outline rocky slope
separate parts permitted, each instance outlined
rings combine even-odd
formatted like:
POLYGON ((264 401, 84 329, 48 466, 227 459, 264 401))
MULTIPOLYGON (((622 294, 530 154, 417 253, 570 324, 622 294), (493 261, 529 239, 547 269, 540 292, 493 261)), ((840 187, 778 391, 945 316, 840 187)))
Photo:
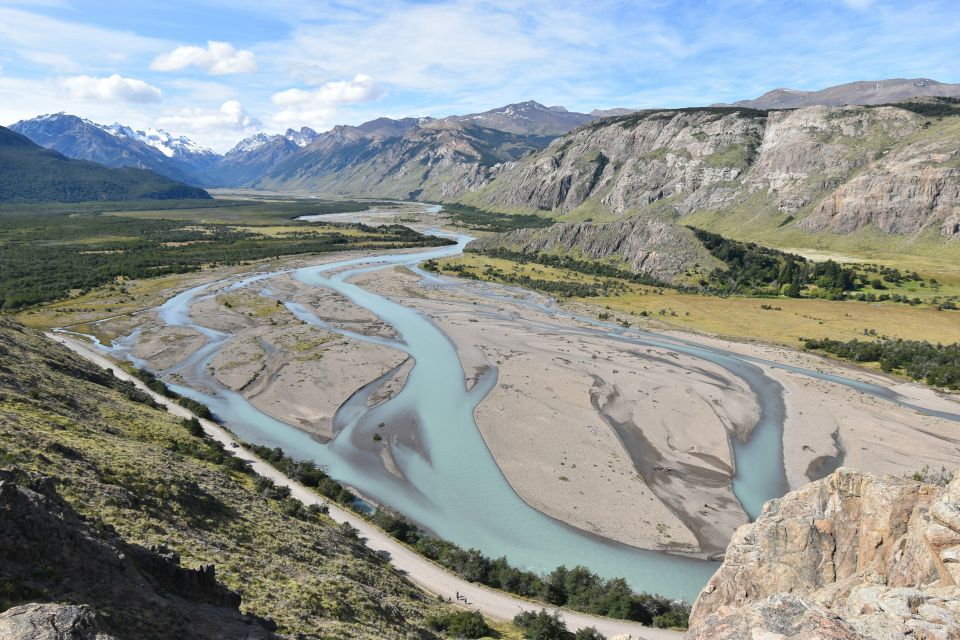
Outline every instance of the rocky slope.
POLYGON ((264 177, 254 183, 255 187, 306 189, 327 193, 435 200, 453 200, 465 190, 476 189, 487 183, 503 164, 547 145, 551 137, 516 134, 468 123, 441 120, 427 123, 409 130, 399 138, 369 135, 357 127, 337 127, 276 166, 264 177))
POLYGON ((3 605, 9 606, 10 601, 39 599, 72 604, 32 603, 14 607, 0 615, 0 638, 16 640, 40 637, 42 633, 73 628, 75 635, 97 631, 114 637, 165 638, 175 635, 181 638, 241 638, 253 640, 274 637, 264 621, 239 613, 240 597, 217 582, 213 565, 190 569, 181 568, 178 556, 162 548, 148 549, 127 543, 106 528, 98 534, 61 499, 48 477, 0 471, 0 573, 4 581, 3 605))
POLYGON ((960 108, 951 103, 929 102, 896 107, 811 107, 790 111, 758 111, 742 108, 714 108, 648 111, 597 121, 556 140, 546 149, 503 167, 491 182, 461 199, 480 208, 508 211, 548 211, 567 219, 611 220, 652 211, 681 218, 693 214, 698 223, 718 231, 746 227, 813 232, 849 233, 867 227, 890 235, 923 232, 951 234, 960 218, 960 108))
POLYGON ((446 121, 470 124, 516 134, 527 135, 555 136, 564 134, 579 126, 595 119, 597 115, 572 112, 561 106, 548 107, 534 101, 527 101, 520 103, 512 104, 485 112, 445 118, 446 121))
POLYGON ((748 637, 842 638, 884 640, 905 637, 954 640, 960 635, 960 476, 944 488, 904 478, 880 478, 841 468, 830 476, 770 502, 756 522, 739 528, 731 541, 723 564, 694 603, 689 638, 697 640, 724 640, 748 637))
MULTIPOLYGON (((259 623, 248 624, 235 609, 239 593, 242 612, 274 621, 280 636, 310 638, 433 638, 424 618, 439 609, 350 531, 250 476, 209 440, 192 435, 181 421, 156 408, 144 394, 33 331, 0 318, 0 468, 16 470, 15 489, 6 483, 0 494, 0 611, 0 634, 56 619, 89 631, 122 638, 171 637, 164 620, 199 631, 202 619, 220 620, 252 633, 259 623), (69 610, 50 608, 57 602, 78 606, 69 610)), ((211 637, 245 638, 244 633, 211 637)))
POLYGON ((924 78, 912 79, 897 78, 875 81, 861 81, 839 85, 815 91, 809 91, 781 88, 770 91, 755 99, 738 101, 728 106, 736 106, 760 109, 782 109, 797 108, 818 105, 832 106, 855 105, 874 105, 895 103, 918 97, 960 97, 960 84, 950 84, 924 78))
POLYGON ((610 262, 636 273, 645 273, 667 282, 674 281, 690 267, 709 269, 720 266, 689 229, 666 220, 632 218, 627 220, 608 224, 578 223, 557 224, 541 229, 523 229, 479 239, 469 245, 467 251, 487 252, 501 250, 522 253, 537 253, 571 255, 580 259, 610 262))

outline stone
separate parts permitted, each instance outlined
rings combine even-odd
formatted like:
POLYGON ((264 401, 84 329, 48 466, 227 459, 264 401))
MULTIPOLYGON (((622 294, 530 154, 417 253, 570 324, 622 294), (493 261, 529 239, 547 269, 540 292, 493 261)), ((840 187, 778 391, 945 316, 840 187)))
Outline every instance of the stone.
POLYGON ((903 478, 878 477, 843 468, 826 477, 767 504, 757 521, 739 528, 730 543, 723 564, 693 605, 690 636, 697 639, 751 637, 731 635, 718 620, 742 626, 737 620, 750 620, 757 625, 750 633, 783 633, 761 611, 779 610, 800 626, 789 627, 787 637, 846 637, 847 627, 867 638, 890 639, 905 637, 960 640, 960 598, 958 553, 960 545, 960 477, 943 488, 903 478), (817 616, 835 616, 848 627, 812 625, 817 616))

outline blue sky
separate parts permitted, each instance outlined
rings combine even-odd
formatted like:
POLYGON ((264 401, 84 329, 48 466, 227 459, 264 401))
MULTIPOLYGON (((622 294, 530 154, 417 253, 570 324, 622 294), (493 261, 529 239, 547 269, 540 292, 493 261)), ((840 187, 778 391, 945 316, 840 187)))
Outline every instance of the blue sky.
POLYGON ((740 0, 593 2, 478 0, 427 1, 211 0, 174 1, 0 0, 0 124, 62 110, 106 123, 117 121, 139 127, 159 126, 223 151, 245 135, 307 125, 322 131, 336 124, 356 124, 384 114, 393 117, 466 113, 529 99, 577 110, 616 107, 690 106, 754 97, 772 88, 816 89, 856 80, 922 76, 946 82, 960 82, 960 6, 956 1, 846 0, 740 0))

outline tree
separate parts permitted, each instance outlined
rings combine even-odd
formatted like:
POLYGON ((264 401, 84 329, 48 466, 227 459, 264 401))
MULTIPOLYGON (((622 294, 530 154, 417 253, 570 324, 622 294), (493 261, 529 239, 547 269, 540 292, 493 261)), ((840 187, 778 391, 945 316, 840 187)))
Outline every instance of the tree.
POLYGON ((587 627, 577 631, 574 635, 574 640, 606 640, 606 637, 603 635, 593 627, 587 627))

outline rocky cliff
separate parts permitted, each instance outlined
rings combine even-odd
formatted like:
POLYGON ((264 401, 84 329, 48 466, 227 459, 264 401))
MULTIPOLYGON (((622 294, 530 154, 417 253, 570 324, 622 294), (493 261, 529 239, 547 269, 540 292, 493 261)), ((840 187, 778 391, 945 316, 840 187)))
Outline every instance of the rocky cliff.
POLYGON ((899 478, 880 478, 841 468, 830 476, 768 503, 756 522, 739 528, 731 541, 723 564, 693 606, 689 639, 704 640, 769 637, 877 639, 910 638, 960 639, 960 477, 945 487, 899 478))
POLYGON ((720 265, 688 229, 667 220, 631 218, 623 221, 607 224, 577 223, 557 224, 541 229, 522 229, 477 240, 469 245, 468 251, 488 252, 500 249, 520 253, 538 253, 571 255, 579 259, 594 260, 609 262, 636 273, 645 273, 667 282, 674 281, 689 268, 711 269, 720 265))
POLYGON ((926 230, 948 234, 960 220, 960 108, 951 102, 932 101, 880 107, 814 107, 785 111, 758 111, 745 108, 713 108, 646 111, 590 123, 553 142, 548 148, 502 167, 491 182, 461 197, 476 207, 507 211, 518 210, 549 211, 569 219, 611 220, 650 211, 679 217, 710 214, 733 225, 759 224, 773 229, 795 227, 807 232, 849 233, 868 226, 884 233, 906 234, 926 230))

